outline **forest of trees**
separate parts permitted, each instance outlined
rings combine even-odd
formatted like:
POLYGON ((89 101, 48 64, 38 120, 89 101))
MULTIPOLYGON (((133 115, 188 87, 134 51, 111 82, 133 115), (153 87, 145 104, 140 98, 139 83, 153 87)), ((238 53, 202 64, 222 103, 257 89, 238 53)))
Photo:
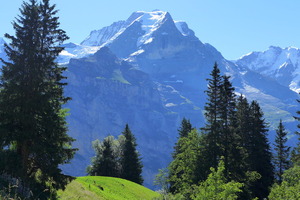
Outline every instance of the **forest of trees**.
POLYGON ((281 120, 276 131, 276 136, 273 153, 267 136, 268 126, 264 119, 262 111, 257 101, 250 102, 242 95, 236 96, 229 77, 227 76, 221 76, 218 66, 215 64, 208 80, 207 99, 205 110, 206 124, 198 132, 192 125, 188 119, 184 118, 178 131, 180 136, 174 147, 173 160, 169 165, 167 169, 160 171, 156 178, 156 183, 162 187, 168 195, 165 193, 169 199, 240 199, 244 200, 257 198, 262 199, 269 197, 273 199, 298 199, 287 196, 298 190, 299 194, 299 179, 291 181, 292 171, 299 175, 299 147, 293 151, 291 160, 290 147, 286 146, 287 138, 287 133, 281 120), (277 196, 287 193, 285 198, 283 198, 277 196))
MULTIPOLYGON (((17 192, 22 198, 31 199, 55 199, 57 189, 64 189, 72 178, 63 174, 60 165, 68 163, 73 157, 77 149, 71 147, 74 139, 67 135, 67 125, 65 117, 68 111, 62 107, 71 99, 63 94, 66 83, 63 74, 66 68, 57 64, 56 60, 59 54, 63 50, 62 43, 69 38, 64 31, 60 29, 56 10, 54 5, 50 5, 49 0, 30 0, 22 4, 20 14, 12 24, 16 35, 5 34, 10 43, 5 45, 5 51, 10 61, 1 60, 3 64, 0 77, 0 188, 6 188, 12 183, 18 183, 17 192)), ((171 162, 167 168, 160 171, 156 178, 156 183, 162 186, 164 193, 163 199, 244 199, 300 199, 300 143, 292 150, 286 145, 287 139, 287 132, 282 121, 278 123, 273 152, 268 138, 268 127, 258 101, 249 102, 243 94, 237 95, 228 75, 222 76, 216 62, 208 79, 207 100, 204 111, 206 121, 203 127, 198 130, 194 128, 188 119, 184 118, 178 131, 179 135, 178 140, 174 146, 171 162)), ((92 176, 107 176, 123 178, 141 184, 143 184, 141 156, 138 152, 136 139, 127 124, 121 135, 116 139, 112 136, 108 136, 101 141, 97 140, 92 144, 96 154, 87 170, 88 174, 92 176)), ((296 116, 296 120, 300 121, 300 117, 296 116)))

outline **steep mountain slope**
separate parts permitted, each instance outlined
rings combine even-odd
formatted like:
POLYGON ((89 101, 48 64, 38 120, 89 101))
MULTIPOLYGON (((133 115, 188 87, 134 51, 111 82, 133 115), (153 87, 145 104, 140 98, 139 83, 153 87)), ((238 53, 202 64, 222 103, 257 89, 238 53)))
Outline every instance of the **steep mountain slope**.
POLYGON ((281 84, 288 87, 292 90, 296 92, 300 92, 300 49, 294 47, 290 47, 282 49, 283 48, 271 46, 266 51, 260 52, 252 52, 240 58, 235 62, 239 65, 245 66, 253 70, 277 81, 281 84))
MULTIPOLYGON (((176 133, 176 125, 185 112, 193 113, 193 105, 185 100, 186 99, 177 93, 170 87, 159 85, 151 80, 149 76, 145 73, 132 67, 128 62, 120 60, 114 55, 110 51, 106 46, 90 57, 79 59, 71 59, 68 68, 66 75, 69 83, 66 89, 66 94, 74 99, 65 107, 70 108, 71 115, 68 117, 69 129, 71 135, 78 140, 73 144, 80 149, 71 165, 64 167, 65 171, 76 176, 85 174, 85 170, 91 159, 94 154, 91 145, 93 140, 101 139, 109 135, 119 136, 124 129, 127 122, 137 138, 138 148, 142 155, 144 166, 144 177, 148 186, 152 184, 152 179, 158 168, 165 166, 168 162, 173 144, 176 138, 172 133, 176 133), (175 112, 168 108, 168 101, 164 96, 163 91, 172 90, 169 94, 175 99, 177 104, 181 104, 184 108, 180 114, 175 112)), ((198 115, 200 111, 196 110, 194 115, 198 115)))

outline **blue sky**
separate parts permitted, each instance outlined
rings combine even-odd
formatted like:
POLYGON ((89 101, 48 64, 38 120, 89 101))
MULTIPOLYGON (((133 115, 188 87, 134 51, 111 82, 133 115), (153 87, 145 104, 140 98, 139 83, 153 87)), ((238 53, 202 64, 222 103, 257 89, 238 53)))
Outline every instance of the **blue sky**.
MULTIPOLYGON (((226 59, 235 59, 249 52, 266 50, 271 45, 275 46, 286 47, 291 46, 300 47, 300 0, 227 0, 151 0, 149 1, 143 0, 53 0, 51 2, 56 4, 59 11, 61 26, 68 34, 72 38, 69 40, 78 44, 87 37, 92 30, 98 29, 109 25, 115 21, 127 19, 132 12, 139 10, 150 11, 155 9, 159 9, 170 12, 174 20, 182 20, 187 22, 189 26, 200 40, 205 43, 209 43, 218 49, 226 59)), ((0 38, 7 32, 13 34, 11 22, 19 13, 18 10, 23 0, 13 0, 4 2, 0 8, 0 38)))

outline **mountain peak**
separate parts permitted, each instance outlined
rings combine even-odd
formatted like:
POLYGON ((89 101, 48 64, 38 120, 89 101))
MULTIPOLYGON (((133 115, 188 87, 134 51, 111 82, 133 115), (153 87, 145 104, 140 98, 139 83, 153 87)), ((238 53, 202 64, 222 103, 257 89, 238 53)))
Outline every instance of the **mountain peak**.
POLYGON ((137 11, 132 13, 129 18, 125 21, 121 21, 115 22, 109 26, 103 28, 99 30, 95 30, 91 32, 89 36, 81 43, 81 45, 88 46, 104 46, 110 43, 121 35, 125 30, 133 25, 140 24, 141 30, 145 33, 138 33, 141 34, 139 39, 137 42, 137 47, 141 46, 140 45, 149 43, 153 40, 151 40, 152 33, 159 29, 165 22, 169 22, 174 23, 179 31, 183 36, 194 35, 193 31, 189 29, 186 23, 182 21, 174 21, 171 16, 168 12, 157 9, 149 12, 145 11, 137 11))

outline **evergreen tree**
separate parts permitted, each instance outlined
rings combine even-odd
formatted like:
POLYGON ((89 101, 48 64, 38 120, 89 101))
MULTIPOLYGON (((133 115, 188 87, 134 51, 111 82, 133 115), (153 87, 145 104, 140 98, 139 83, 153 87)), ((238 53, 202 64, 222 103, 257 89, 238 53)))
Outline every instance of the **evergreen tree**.
POLYGON ((89 175, 94 176, 102 176, 117 177, 119 176, 117 158, 117 153, 116 149, 120 146, 115 144, 114 145, 115 141, 113 136, 109 136, 105 138, 104 139, 102 143, 98 140, 97 140, 93 143, 93 147, 96 153, 96 155, 92 160, 92 165, 88 167, 87 171, 89 175))
MULTIPOLYGON (((56 10, 54 5, 50 5, 48 0, 43 0, 40 4, 35 0, 30 0, 28 3, 24 2, 20 11, 21 13, 13 24, 15 31, 15 36, 7 34, 4 36, 11 41, 9 45, 5 45, 5 51, 10 61, 6 62, 1 60, 4 64, 0 80, 1 91, 0 96, 0 119, 1 143, 4 148, 3 153, 10 151, 18 156, 20 160, 18 170, 14 166, 8 167, 1 173, 6 173, 16 178, 20 178, 23 184, 23 188, 29 188, 35 196, 46 188, 49 192, 50 187, 56 189, 63 188, 67 182, 66 178, 61 172, 59 165, 66 163, 72 158, 76 149, 72 149, 70 145, 73 139, 66 134, 67 130, 67 125, 65 119, 66 111, 61 108, 70 98, 64 96, 63 90, 66 83, 62 80, 66 78, 62 74, 66 68, 57 65, 56 59, 63 48, 59 46, 68 38, 65 32, 59 28, 59 24, 56 10)), ((10 163, 14 164, 14 157, 8 157, 10 163)), ((47 198, 46 196, 40 195, 39 198, 47 198)))
POLYGON ((239 140, 238 136, 235 131, 236 127, 236 96, 233 90, 235 90, 230 81, 230 76, 220 76, 220 71, 215 63, 213 70, 211 74, 211 79, 208 79, 209 83, 207 92, 208 98, 208 102, 206 103, 205 110, 206 123, 203 129, 206 134, 206 140, 207 145, 206 152, 207 161, 204 162, 208 163, 205 170, 209 173, 209 167, 217 167, 220 157, 223 156, 224 158, 225 172, 225 177, 229 180, 231 179, 236 180, 239 175, 240 171, 240 167, 241 153, 240 149, 238 145, 239 140))
POLYGON ((235 133, 236 123, 236 96, 233 90, 235 90, 230 81, 230 76, 223 76, 221 87, 221 100, 220 109, 221 113, 220 120, 220 137, 221 137, 219 146, 221 147, 221 154, 224 158, 224 167, 225 165, 224 173, 226 178, 230 180, 230 177, 234 178, 240 169, 235 169, 235 164, 239 163, 240 159, 240 153, 238 147, 238 139, 235 133))
MULTIPOLYGON (((182 148, 183 142, 182 138, 188 137, 188 135, 192 130, 192 126, 190 122, 190 121, 185 118, 184 117, 181 123, 181 127, 178 130, 179 135, 178 140, 175 144, 174 149, 174 153, 172 154, 173 158, 173 160, 177 160, 177 158, 178 154, 183 153, 180 151, 184 148, 182 148)), ((170 192, 174 193, 177 190, 175 186, 174 187, 175 182, 170 181, 170 192)), ((177 175, 173 174, 176 171, 172 168, 170 168, 169 173, 169 177, 173 177, 177 175)))
POLYGON ((251 182, 247 176, 248 171, 249 173, 249 168, 247 164, 248 157, 247 146, 248 145, 247 141, 249 140, 250 136, 250 128, 251 128, 249 123, 250 117, 250 106, 247 99, 242 95, 241 95, 237 98, 236 111, 236 121, 235 130, 234 130, 237 136, 237 142, 236 146, 239 152, 239 153, 235 154, 235 160, 239 160, 238 162, 232 163, 232 167, 233 167, 238 170, 236 170, 235 176, 233 180, 235 180, 243 183, 244 185, 243 191, 240 195, 240 199, 251 199, 250 182, 251 182))
POLYGON ((282 125, 282 120, 280 120, 276 133, 275 144, 274 143, 275 149, 274 162, 276 169, 276 173, 275 173, 279 183, 283 182, 282 181, 282 176, 285 170, 289 168, 290 166, 289 155, 290 157, 290 147, 289 147, 285 145, 287 141, 287 131, 286 133, 283 123, 282 125))
POLYGON ((121 178, 123 178, 132 181, 136 183, 141 184, 143 183, 143 179, 141 174, 143 165, 142 165, 140 156, 137 150, 136 149, 137 143, 136 145, 136 140, 134 136, 129 128, 128 124, 126 124, 125 129, 122 133, 124 135, 125 139, 124 145, 123 148, 123 154, 121 160, 122 171, 121 172, 121 178))
MULTIPOLYGON (((191 126, 190 120, 189 120, 185 118, 182 119, 184 120, 182 120, 180 129, 178 130, 179 136, 178 140, 183 137, 187 137, 189 133, 192 129, 192 124, 191 126)), ((174 147, 173 159, 175 159, 177 154, 179 153, 179 151, 180 147, 178 143, 176 143, 174 147)))
POLYGON ((221 113, 221 109, 220 107, 222 99, 221 95, 222 79, 217 63, 215 63, 212 71, 210 75, 212 77, 209 79, 207 79, 208 83, 208 88, 206 91, 208 97, 207 100, 205 108, 204 106, 205 112, 206 124, 202 129, 206 135, 207 145, 206 151, 208 161, 206 162, 210 163, 210 167, 216 168, 218 165, 219 159, 221 155, 220 143, 221 125, 220 121, 221 113))
POLYGON ((256 101, 252 101, 250 108, 250 136, 247 147, 248 157, 247 162, 249 169, 248 171, 255 171, 261 175, 261 178, 254 182, 251 187, 251 191, 253 192, 254 197, 258 197, 260 199, 266 198, 269 193, 269 189, 273 183, 274 179, 274 171, 272 163, 272 156, 267 136, 268 129, 264 119, 263 118, 263 113, 259 105, 256 101))

